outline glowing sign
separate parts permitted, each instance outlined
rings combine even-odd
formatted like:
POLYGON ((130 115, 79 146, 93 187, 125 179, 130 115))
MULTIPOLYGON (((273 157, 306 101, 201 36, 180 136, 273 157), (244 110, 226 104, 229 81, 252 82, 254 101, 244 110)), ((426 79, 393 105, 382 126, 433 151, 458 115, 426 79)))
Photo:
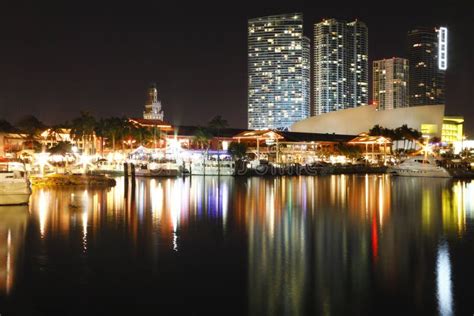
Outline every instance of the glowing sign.
POLYGON ((447 64, 448 50, 447 52, 448 44, 448 32, 446 27, 440 27, 438 31, 438 68, 441 70, 446 70, 447 68, 447 64))

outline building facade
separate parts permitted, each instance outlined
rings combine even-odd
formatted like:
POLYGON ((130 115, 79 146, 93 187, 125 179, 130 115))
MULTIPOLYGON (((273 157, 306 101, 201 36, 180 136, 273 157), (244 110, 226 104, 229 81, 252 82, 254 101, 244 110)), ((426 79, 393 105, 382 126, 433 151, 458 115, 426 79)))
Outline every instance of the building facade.
POLYGON ((373 62, 373 90, 372 99, 375 106, 381 110, 387 110, 409 106, 409 63, 407 59, 393 57, 395 58, 378 60, 373 62))
POLYGON ((295 122, 308 117, 310 113, 310 46, 309 39, 303 36, 303 15, 299 13, 254 18, 248 21, 248 129, 286 129, 295 122))
POLYGON ((420 28, 413 30, 408 33, 408 43, 409 69, 410 83, 409 87, 410 99, 410 106, 424 105, 445 104, 445 72, 447 68, 447 60, 448 36, 446 28, 442 27, 437 29, 433 28, 420 28))
POLYGON ((148 90, 147 99, 145 106, 145 109, 143 113, 143 117, 144 119, 155 120, 163 120, 164 114, 162 110, 162 106, 160 101, 158 99, 157 89, 155 84, 152 84, 148 90))
POLYGON ((463 129, 464 117, 460 116, 445 116, 443 120, 442 132, 441 139, 442 142, 449 143, 451 144, 457 142, 462 142, 464 139, 463 129))
POLYGON ((318 115, 343 109, 352 108, 368 104, 368 29, 365 23, 357 20, 349 23, 334 19, 328 19, 314 25, 314 39, 313 43, 314 59, 314 85, 313 89, 314 107, 313 114, 318 115))

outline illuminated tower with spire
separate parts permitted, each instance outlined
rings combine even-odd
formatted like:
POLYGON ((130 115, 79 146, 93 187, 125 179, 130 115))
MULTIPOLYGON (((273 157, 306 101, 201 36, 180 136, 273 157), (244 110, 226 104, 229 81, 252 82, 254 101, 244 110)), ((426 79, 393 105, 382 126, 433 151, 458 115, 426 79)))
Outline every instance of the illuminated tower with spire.
POLYGON ((143 114, 144 119, 159 120, 163 120, 164 114, 162 110, 162 106, 160 101, 158 99, 158 95, 157 91, 156 84, 152 84, 148 90, 147 102, 146 102, 145 106, 145 110, 143 114))

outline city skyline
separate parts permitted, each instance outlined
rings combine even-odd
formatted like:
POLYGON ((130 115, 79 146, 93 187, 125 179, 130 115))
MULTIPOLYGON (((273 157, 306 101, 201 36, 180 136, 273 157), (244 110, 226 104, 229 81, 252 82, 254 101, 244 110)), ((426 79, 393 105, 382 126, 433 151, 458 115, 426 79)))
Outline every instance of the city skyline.
POLYGON ((143 92, 150 83, 156 81, 165 112, 165 119, 175 123, 196 124, 218 114, 228 118, 232 126, 245 126, 247 117, 246 28, 248 19, 262 16, 301 11, 305 18, 305 35, 312 38, 312 25, 325 18, 336 18, 350 21, 357 19, 365 22, 370 30, 369 61, 396 56, 405 57, 406 32, 419 26, 431 27, 444 25, 448 27, 450 37, 447 78, 447 114, 465 115, 468 136, 474 131, 469 117, 474 115, 473 103, 473 44, 464 32, 471 17, 468 11, 432 7, 429 17, 417 16, 415 6, 412 13, 376 15, 374 10, 350 7, 326 8, 297 2, 290 7, 284 2, 243 3, 230 14, 215 15, 206 11, 213 6, 205 3, 187 10, 176 22, 171 23, 180 9, 171 5, 163 7, 149 3, 150 10, 143 10, 142 6, 126 6, 119 4, 111 8, 100 4, 95 7, 80 6, 75 11, 67 7, 49 5, 11 8, 3 11, 2 23, 5 41, 2 57, 2 73, 0 87, 0 116, 14 122, 22 115, 33 113, 48 124, 75 117, 80 110, 87 110, 98 116, 140 116, 144 100, 143 92), (53 117, 47 113, 56 113, 53 117))

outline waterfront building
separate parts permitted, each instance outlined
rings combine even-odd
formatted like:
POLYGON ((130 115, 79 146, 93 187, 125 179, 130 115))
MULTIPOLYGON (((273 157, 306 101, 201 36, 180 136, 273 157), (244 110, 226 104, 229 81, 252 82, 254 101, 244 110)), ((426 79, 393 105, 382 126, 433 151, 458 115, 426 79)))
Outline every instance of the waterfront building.
POLYGON ((374 105, 367 105, 323 114, 318 116, 314 116, 296 123, 291 126, 290 130, 294 132, 321 133, 328 133, 358 135, 367 132, 376 125, 386 128, 394 129, 404 125, 431 136, 441 137, 442 128, 445 109, 445 105, 431 105, 400 108, 396 108, 392 110, 378 110, 374 105))
POLYGON ((181 126, 173 126, 173 132, 168 134, 167 141, 179 141, 181 148, 189 150, 203 150, 207 149, 213 151, 222 150, 226 151, 228 146, 233 140, 233 136, 234 136, 246 130, 245 129, 233 128, 224 128, 219 130, 219 135, 206 131, 208 133, 208 142, 205 144, 197 139, 196 135, 203 131, 203 127, 181 125, 181 126))
POLYGON ((247 146, 247 154, 256 161, 264 160, 279 164, 287 164, 291 163, 306 164, 315 162, 320 158, 324 156, 332 156, 335 160, 335 156, 339 155, 337 147, 342 143, 346 144, 354 139, 356 135, 325 134, 323 133, 302 133, 285 131, 263 130, 251 130, 241 132, 232 138, 239 143, 245 143, 247 146))
POLYGON ((166 135, 173 131, 173 127, 168 123, 160 119, 133 118, 129 118, 129 122, 135 126, 144 128, 148 129, 151 135, 149 142, 149 146, 152 148, 158 148, 166 146, 166 135))
POLYGON ((443 120, 442 133, 441 137, 441 141, 452 144, 456 142, 462 142, 464 137, 463 131, 463 127, 464 119, 462 116, 445 116, 443 120))
POLYGON ((357 20, 349 22, 333 19, 327 19, 314 25, 314 39, 313 43, 314 59, 314 85, 313 89, 314 107, 313 115, 318 115, 339 110, 356 107, 368 104, 368 29, 365 23, 357 20))
POLYGON ((143 113, 143 117, 144 119, 155 120, 159 120, 163 121, 164 115, 162 108, 161 102, 158 100, 158 96, 157 89, 155 84, 153 84, 148 88, 147 100, 145 105, 145 109, 143 113))
POLYGON ((394 58, 378 60, 373 62, 373 91, 372 100, 379 110, 389 110, 397 108, 408 107, 409 103, 408 85, 409 79, 409 64, 408 60, 403 58, 393 57, 394 58))
POLYGON ((0 158, 14 155, 20 151, 25 148, 25 142, 29 135, 13 132, 0 132, 0 158))
POLYGON ((410 82, 409 87, 410 99, 410 106, 426 105, 445 104, 445 73, 448 65, 447 60, 448 36, 446 27, 441 27, 437 29, 433 28, 418 28, 409 32, 408 37, 409 72, 410 82))
MULTIPOLYGON (((82 137, 77 137, 75 138, 71 136, 71 128, 48 128, 40 133, 40 143, 46 147, 46 148, 50 148, 56 145, 61 142, 64 142, 73 144, 82 150, 84 147, 84 143, 82 137)), ((95 132, 92 138, 96 139, 95 132)))
POLYGON ((303 35, 303 15, 299 13, 293 13, 255 18, 248 21, 248 129, 286 129, 293 123, 308 117, 310 113, 310 40, 303 35))

